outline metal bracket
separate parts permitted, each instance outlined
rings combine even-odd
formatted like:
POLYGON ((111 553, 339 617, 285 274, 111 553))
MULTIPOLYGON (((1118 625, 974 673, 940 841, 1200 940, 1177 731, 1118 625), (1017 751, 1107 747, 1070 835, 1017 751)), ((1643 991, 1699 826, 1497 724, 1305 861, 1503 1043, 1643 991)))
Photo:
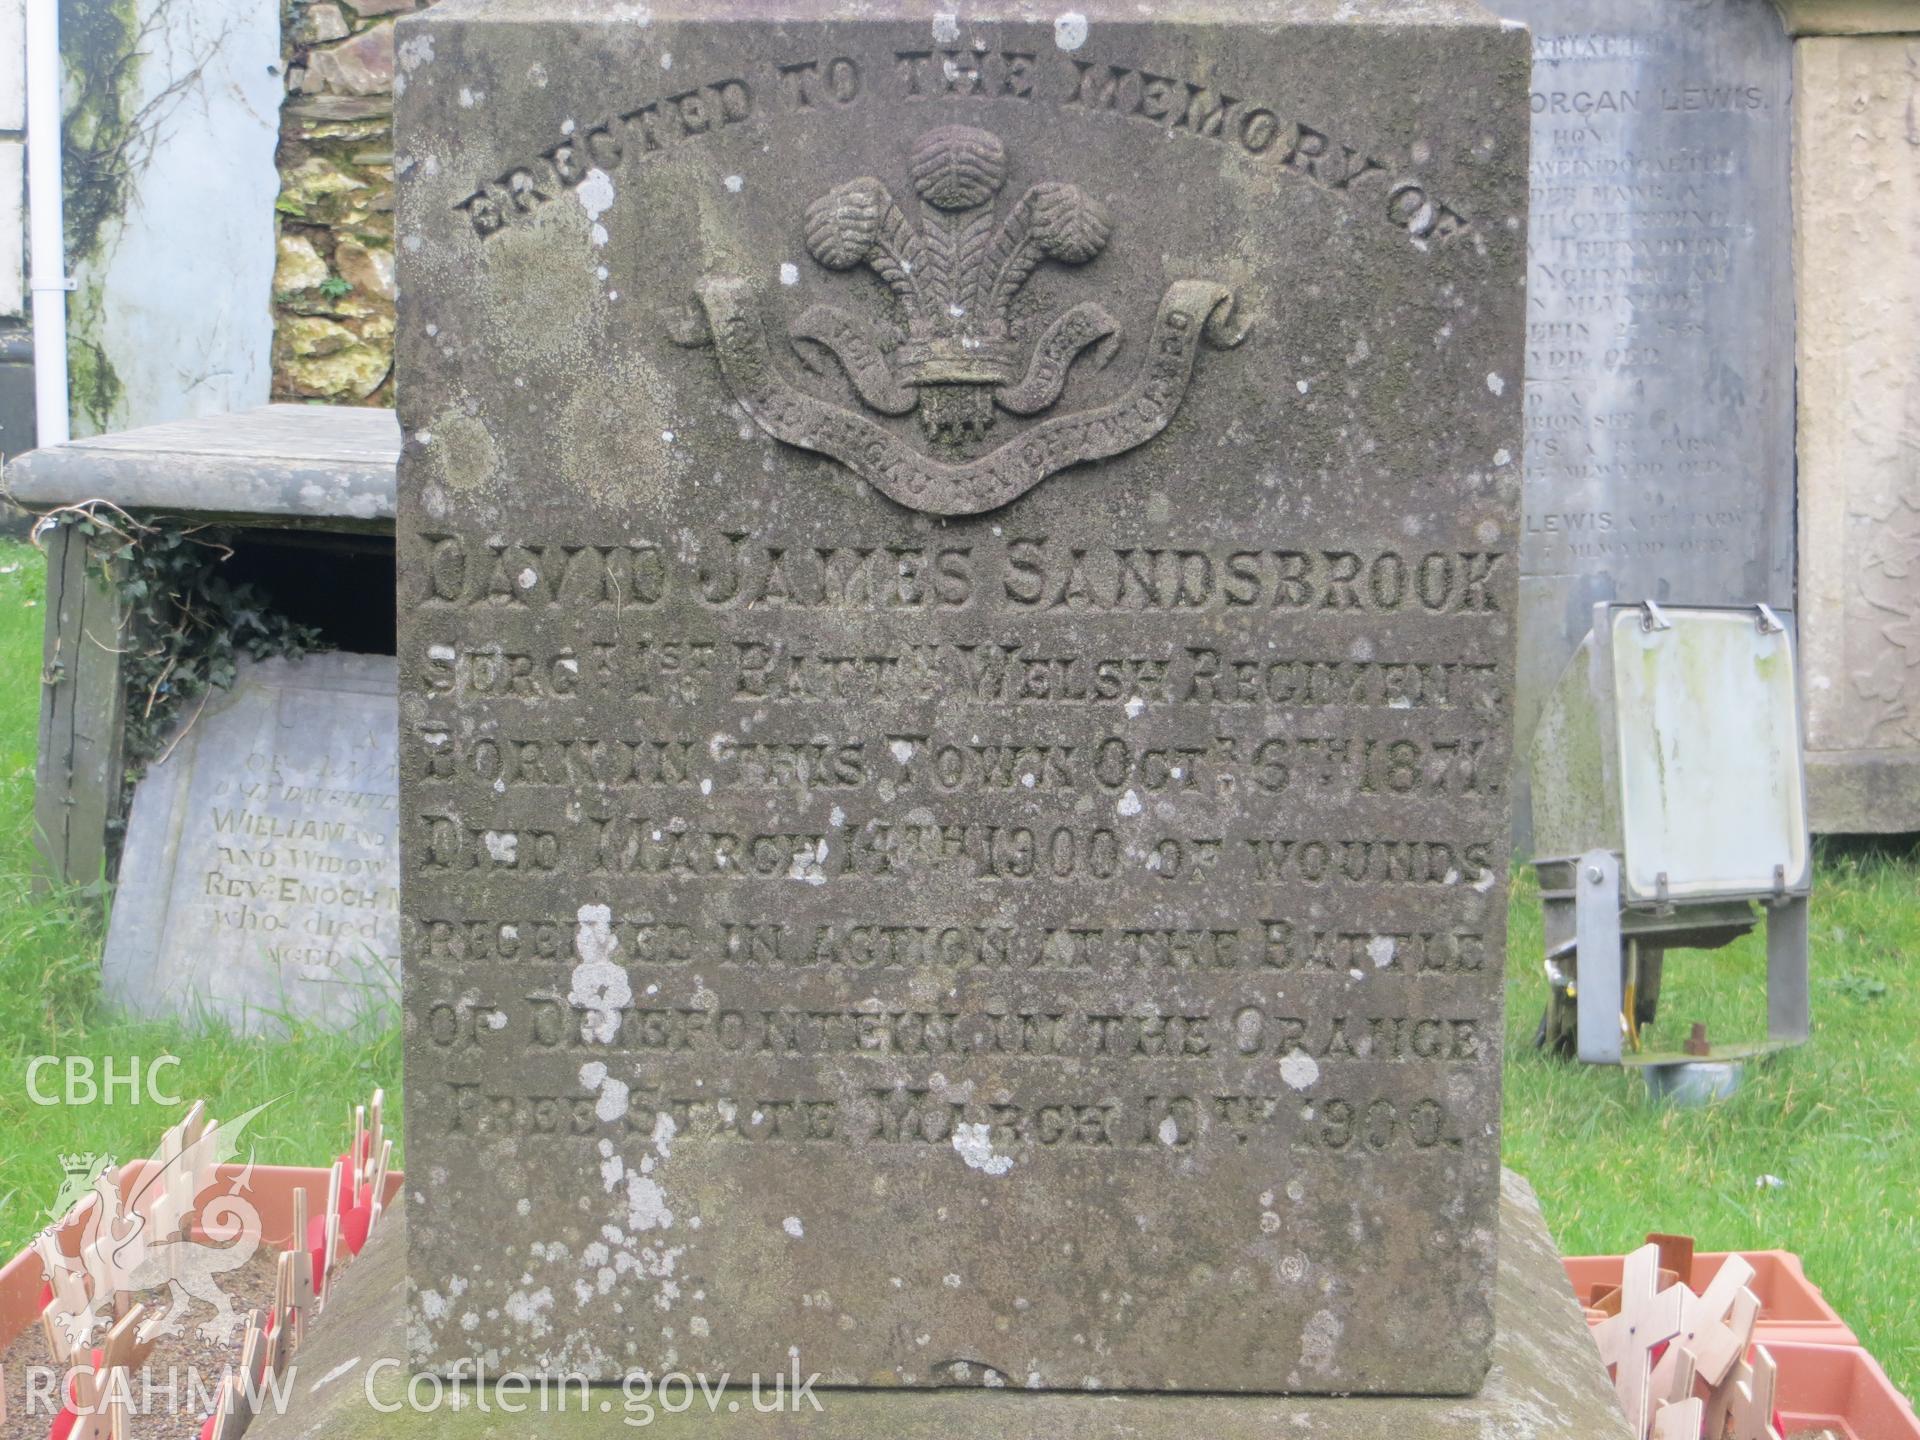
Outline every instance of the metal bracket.
POLYGON ((1579 860, 1576 885, 1577 1009, 1577 1053, 1581 1062, 1618 1065, 1622 1054, 1621 1017, 1622 1012, 1621 935, 1619 860, 1611 851, 1597 850, 1584 854, 1579 860))
POLYGON ((1762 634, 1784 633, 1786 627, 1769 605, 1761 603, 1756 606, 1758 613, 1758 630, 1762 634))
POLYGON ((42 281, 36 278, 29 281, 29 291, 34 294, 78 291, 78 281, 74 278, 69 276, 50 281, 42 281))
POLYGON ((1780 1044, 1803 1044, 1810 1036, 1808 900, 1804 895, 1775 905, 1767 909, 1767 974, 1768 1024, 1770 1040, 1780 1044))
POLYGON ((1641 629, 1648 632, 1670 630, 1673 624, 1658 604, 1651 599, 1646 599, 1641 602, 1642 615, 1641 629))

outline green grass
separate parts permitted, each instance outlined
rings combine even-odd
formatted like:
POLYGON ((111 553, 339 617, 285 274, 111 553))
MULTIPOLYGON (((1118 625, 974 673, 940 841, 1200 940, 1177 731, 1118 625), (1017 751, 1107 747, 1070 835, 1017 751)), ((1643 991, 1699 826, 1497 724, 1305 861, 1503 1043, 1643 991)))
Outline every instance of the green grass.
MULTIPOLYGON (((1920 1006, 1920 990, 1906 957, 1920 956, 1920 863, 1911 852, 1894 856, 1821 848, 1813 912, 1814 1041, 1752 1070, 1736 1098, 1702 1111, 1651 1107, 1634 1075, 1544 1059, 1529 1044, 1542 1001, 1539 912, 1529 881, 1516 883, 1509 971, 1505 1150, 1508 1163, 1532 1179, 1566 1253, 1621 1252, 1653 1230, 1693 1233, 1703 1249, 1790 1249, 1903 1390, 1920 1385, 1920 1006)), ((24 1072, 31 1056, 181 1057, 168 1087, 226 1117, 281 1096, 252 1131, 262 1163, 315 1163, 342 1149, 348 1106, 382 1085, 399 1103, 399 1046, 395 1031, 347 1038, 300 1030, 283 1042, 189 1034, 176 1025, 120 1023, 104 1014, 96 990, 100 936, 84 904, 30 896, 31 815, 42 623, 42 562, 31 549, 0 543, 0 774, 0 1062, 0 1255, 11 1253, 37 1229, 60 1180, 60 1153, 103 1150, 123 1159, 145 1152, 178 1111, 143 1105, 38 1108, 27 1100, 24 1072)), ((1699 1018, 1723 1041, 1764 1035, 1764 945, 1752 937, 1722 952, 1671 957, 1662 1002, 1662 1029, 1671 1037, 1699 1018)))
MULTIPOLYGON (((1920 956, 1920 864, 1910 848, 1886 854, 1825 845, 1819 847, 1810 927, 1814 1036, 1808 1045, 1749 1068, 1744 1085, 1732 1099, 1703 1109, 1654 1107, 1634 1074, 1547 1060, 1529 1044, 1544 1001, 1539 910, 1530 884, 1516 884, 1509 958, 1504 1150, 1506 1162, 1533 1182, 1564 1253, 1617 1253, 1636 1247, 1650 1231, 1693 1234, 1702 1249, 1784 1249, 1799 1253, 1809 1276, 1906 1394, 1920 1385, 1920 1009, 1913 959, 1920 956)), ((1668 956, 1657 1033, 1673 1048, 1691 1020, 1707 1021, 1716 1042, 1765 1038, 1765 944, 1757 933, 1722 951, 1668 956)))
MULTIPOLYGON (((34 773, 44 617, 44 560, 31 546, 0 541, 0 1259, 8 1258, 46 1222, 42 1212, 60 1188, 62 1154, 106 1153, 124 1161, 150 1152, 162 1130, 182 1116, 180 1108, 129 1103, 122 1087, 111 1104, 39 1106, 29 1096, 26 1071, 35 1056, 88 1057, 99 1079, 109 1058, 123 1074, 133 1057, 177 1056, 180 1064, 159 1076, 161 1092, 205 1101, 213 1117, 226 1118, 278 1098, 246 1131, 260 1163, 322 1163, 345 1148, 352 1105, 383 1085, 395 1099, 388 1127, 398 1135, 400 1052, 397 1028, 348 1037, 299 1028, 282 1040, 248 1039, 220 1031, 191 1033, 176 1023, 131 1023, 110 1017, 99 1002, 98 969, 103 930, 85 897, 32 894, 34 773)), ((42 1095, 61 1092, 60 1067, 44 1067, 37 1083, 42 1095)))

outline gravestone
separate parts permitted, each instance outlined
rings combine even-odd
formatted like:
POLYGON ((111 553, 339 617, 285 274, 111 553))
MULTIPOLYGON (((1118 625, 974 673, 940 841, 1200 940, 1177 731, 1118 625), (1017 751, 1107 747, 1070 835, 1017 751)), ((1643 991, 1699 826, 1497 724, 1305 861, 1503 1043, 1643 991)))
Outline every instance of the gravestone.
MULTIPOLYGON (((1533 36, 1531 199, 1527 319, 1525 497, 1518 722, 1522 759, 1543 701, 1589 626, 1593 603, 1616 599, 1702 604, 1793 604, 1794 373, 1789 164, 1791 47, 1771 0, 1499 0, 1500 12, 1530 25, 1533 36)), ((1529 805, 1515 805, 1524 836, 1529 805)))
POLYGON ((349 1026, 399 999, 399 965, 395 663, 392 657, 330 653, 289 660, 241 661, 233 686, 192 710, 162 759, 150 767, 134 793, 103 963, 103 984, 110 1000, 138 1014, 217 1015, 244 1032, 278 1031, 286 1015, 335 1028, 349 1026))
POLYGON ((819 1371, 827 1385, 1468 1394, 1482 1382, 1491 1340, 1520 443, 1526 36, 1470 4, 1202 7, 1167 25, 1115 4, 1049 18, 736 10, 452 0, 399 26, 401 697, 408 1154, 414 1363, 583 1373, 819 1371))

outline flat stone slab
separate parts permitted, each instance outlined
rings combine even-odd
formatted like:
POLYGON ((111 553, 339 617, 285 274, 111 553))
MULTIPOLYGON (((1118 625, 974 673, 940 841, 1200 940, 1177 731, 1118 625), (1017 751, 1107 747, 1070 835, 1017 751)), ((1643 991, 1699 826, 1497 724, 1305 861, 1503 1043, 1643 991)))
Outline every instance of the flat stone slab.
POLYGON ((5 466, 7 491, 22 505, 37 510, 101 497, 127 509, 260 520, 331 521, 340 529, 391 529, 399 442, 398 422, 390 410, 362 407, 275 404, 240 413, 176 421, 88 438, 19 455, 5 466))
POLYGON ((409 1211, 421 1363, 445 1368, 486 1352, 531 1371, 775 1370, 797 1345, 835 1384, 938 1388, 977 1373, 1033 1389, 1472 1393, 1490 1354, 1521 434, 1527 35, 1472 3, 1200 3, 1163 22, 1123 0, 1043 16, 1008 5, 935 18, 916 5, 450 0, 399 23, 400 579, 409 1167, 440 1179, 409 1211))
POLYGON ((342 1028, 399 998, 395 661, 390 657, 331 653, 290 660, 243 661, 231 689, 211 694, 135 790, 103 962, 103 984, 110 1001, 138 1015, 218 1015, 243 1032, 278 1031, 284 1015, 342 1028))
MULTIPOLYGON (((680 1415, 661 1408, 661 1394, 681 1405, 681 1380, 649 1393, 638 1387, 567 1391, 567 1410, 508 1395, 508 1404, 529 1404, 527 1415, 481 1414, 470 1380, 456 1404, 451 1391, 419 1385, 422 1406, 438 1393, 444 1402, 430 1414, 406 1407, 405 1333, 404 1218, 396 1211, 345 1275, 300 1353, 287 1413, 263 1415, 249 1432, 260 1440, 371 1440, 375 1437, 443 1437, 447 1440, 485 1440, 533 1433, 590 1440, 639 1433, 663 1436, 811 1437, 815 1440, 1179 1440, 1572 1440, 1629 1440, 1630 1433, 1531 1189, 1522 1178, 1505 1172, 1499 1211, 1499 1258, 1493 1362, 1483 1389, 1472 1398, 1149 1396, 1082 1396, 958 1388, 915 1394, 817 1389, 821 1410, 802 1403, 798 1413, 754 1414, 750 1376, 734 1375, 711 1414, 696 1381, 693 1407, 680 1415)), ((773 1376, 762 1376, 762 1401, 772 1395, 773 1376)), ((802 1353, 801 1379, 814 1368, 802 1353)))

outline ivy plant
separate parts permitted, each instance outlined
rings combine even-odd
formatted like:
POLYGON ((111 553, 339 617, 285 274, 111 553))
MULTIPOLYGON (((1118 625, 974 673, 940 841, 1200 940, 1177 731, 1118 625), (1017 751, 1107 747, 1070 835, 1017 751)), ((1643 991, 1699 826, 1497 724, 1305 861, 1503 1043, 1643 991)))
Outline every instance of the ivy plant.
POLYGON ((322 647, 318 631, 275 610, 269 597, 251 582, 230 580, 223 567, 233 554, 233 528, 188 524, 175 520, 140 521, 101 501, 50 516, 88 536, 90 560, 117 591, 125 615, 121 672, 125 703, 125 768, 128 787, 169 750, 178 727, 190 724, 207 694, 232 685, 240 658, 299 657, 322 647))

